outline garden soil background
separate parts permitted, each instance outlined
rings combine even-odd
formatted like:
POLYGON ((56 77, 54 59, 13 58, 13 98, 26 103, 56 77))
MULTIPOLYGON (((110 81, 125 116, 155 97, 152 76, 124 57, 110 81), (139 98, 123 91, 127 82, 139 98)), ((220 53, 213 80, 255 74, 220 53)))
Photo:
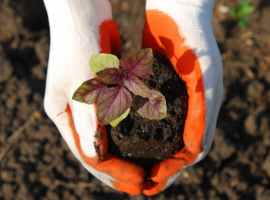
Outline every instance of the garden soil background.
MULTIPOLYGON (((245 28, 241 28, 231 20, 227 12, 228 7, 235 7, 241 0, 217 0, 214 8, 213 19, 213 29, 222 57, 224 68, 224 96, 212 149, 205 159, 181 175, 170 188, 153 197, 147 197, 143 195, 133 196, 115 191, 102 183, 85 170, 72 154, 53 123, 44 112, 43 103, 49 46, 49 30, 46 12, 42 0, 0 0, 0 153, 10 142, 9 137, 30 118, 33 112, 37 111, 41 113, 41 117, 33 122, 27 129, 20 134, 0 162, 0 199, 23 199, 82 200, 90 199, 101 200, 107 199, 132 200, 183 200, 187 199, 210 200, 232 200, 236 199, 251 200, 270 200, 270 29, 270 0, 250 0, 256 9, 249 17, 249 25, 245 28)), ((122 46, 122 55, 138 50, 141 44, 141 32, 144 22, 144 0, 133 1, 111 0, 114 18, 117 22, 120 30, 122 46)))

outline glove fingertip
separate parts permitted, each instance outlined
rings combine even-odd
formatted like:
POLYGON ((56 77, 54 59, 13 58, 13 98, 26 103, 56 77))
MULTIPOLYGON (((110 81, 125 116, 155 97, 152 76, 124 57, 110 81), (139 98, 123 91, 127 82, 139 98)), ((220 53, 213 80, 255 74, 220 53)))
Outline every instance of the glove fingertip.
POLYGON ((162 162, 157 164, 152 168, 151 175, 151 180, 153 180, 155 182, 161 182, 168 179, 176 173, 181 170, 184 165, 183 161, 179 160, 181 159, 169 158, 162 162))
POLYGON ((146 184, 144 189, 143 192, 146 196, 152 196, 157 194, 163 190, 165 188, 167 181, 158 182, 148 181, 146 184))
POLYGON ((116 189, 121 192, 125 192, 131 195, 138 195, 142 193, 144 187, 144 183, 142 182, 138 184, 134 184, 126 183, 115 181, 111 181, 111 182, 115 188, 116 189))

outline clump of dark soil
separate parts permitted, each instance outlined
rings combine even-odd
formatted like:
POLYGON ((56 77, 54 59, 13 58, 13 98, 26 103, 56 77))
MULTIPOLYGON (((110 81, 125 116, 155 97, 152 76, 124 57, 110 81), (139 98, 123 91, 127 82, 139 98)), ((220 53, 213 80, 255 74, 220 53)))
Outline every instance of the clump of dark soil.
POLYGON ((153 66, 153 72, 151 75, 149 80, 144 80, 146 85, 151 88, 156 88, 165 96, 166 100, 168 116, 164 119, 160 120, 150 120, 140 116, 132 106, 128 117, 118 124, 116 127, 106 126, 109 140, 109 151, 113 154, 141 165, 145 170, 150 171, 153 165, 164 160, 165 159, 171 157, 183 147, 183 132, 187 111, 188 102, 188 97, 185 83, 179 78, 170 62, 164 57, 158 55, 154 57, 153 66))

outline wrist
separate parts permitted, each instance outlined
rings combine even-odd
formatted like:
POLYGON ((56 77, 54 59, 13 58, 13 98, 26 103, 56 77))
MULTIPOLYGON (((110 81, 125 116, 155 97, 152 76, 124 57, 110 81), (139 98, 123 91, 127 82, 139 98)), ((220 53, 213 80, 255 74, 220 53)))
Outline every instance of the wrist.
POLYGON ((99 25, 104 21, 112 18, 112 13, 110 3, 106 0, 93 1, 91 0, 82 0, 78 1, 70 0, 44 0, 49 20, 50 28, 51 38, 64 38, 62 37, 83 38, 88 37, 94 34, 95 36, 99 29, 99 25))
POLYGON ((199 30, 202 32, 207 32, 207 30, 212 30, 211 19, 212 21, 212 12, 215 0, 165 0, 167 1, 161 0, 147 0, 146 5, 146 10, 157 10, 162 12, 173 18, 173 19, 183 31, 184 29, 193 30, 199 30))

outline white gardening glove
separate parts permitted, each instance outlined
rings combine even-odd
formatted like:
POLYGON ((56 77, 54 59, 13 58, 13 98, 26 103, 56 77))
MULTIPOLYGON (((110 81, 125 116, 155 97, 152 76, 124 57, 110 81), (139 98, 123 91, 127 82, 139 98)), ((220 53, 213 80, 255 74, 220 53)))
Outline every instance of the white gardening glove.
POLYGON ((120 55, 120 41, 119 32, 116 24, 112 19, 112 15, 110 3, 106 0, 44 0, 49 19, 51 39, 45 98, 45 108, 46 112, 56 125, 64 139, 73 153, 86 169, 99 179, 108 185, 118 190, 133 194, 140 194, 143 189, 143 181, 144 171, 140 166, 124 161, 107 153, 107 136, 105 127, 98 124, 96 118, 95 107, 72 100, 72 96, 75 90, 85 81, 92 78, 94 75, 89 66, 89 59, 92 53, 112 53, 116 55, 120 55))
POLYGON ((223 88, 222 65, 219 51, 214 37, 211 23, 213 6, 215 0, 148 0, 146 6, 146 16, 143 34, 142 48, 150 48, 168 57, 173 65, 176 71, 186 84, 189 97, 188 102, 188 109, 183 136, 185 146, 175 156, 155 165, 151 172, 151 178, 153 180, 148 182, 143 192, 147 195, 154 195, 171 185, 182 172, 204 158, 209 151, 213 140, 217 118, 223 94, 223 88))

